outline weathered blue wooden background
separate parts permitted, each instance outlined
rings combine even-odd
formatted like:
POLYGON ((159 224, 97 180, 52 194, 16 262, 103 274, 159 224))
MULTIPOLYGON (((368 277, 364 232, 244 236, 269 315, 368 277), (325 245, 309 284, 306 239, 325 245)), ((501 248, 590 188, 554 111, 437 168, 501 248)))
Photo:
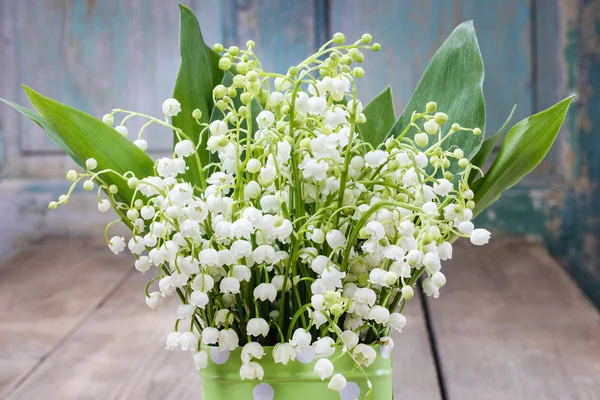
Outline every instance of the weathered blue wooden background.
MULTIPOLYGON (((498 232, 546 237, 552 251, 568 263, 589 291, 600 298, 596 243, 598 238, 597 183, 600 172, 597 141, 592 131, 598 115, 592 106, 600 103, 594 88, 600 83, 597 21, 600 17, 600 0, 223 0, 182 1, 198 14, 207 43, 242 44, 253 38, 266 68, 282 71, 310 53, 337 30, 354 39, 368 31, 384 47, 380 53, 367 54, 366 76, 360 86, 361 98, 366 102, 389 84, 393 89, 397 114, 401 111, 434 51, 458 23, 473 18, 486 67, 485 93, 488 115, 487 134, 495 134, 514 104, 519 104, 514 121, 547 107, 571 91, 580 90, 578 112, 571 112, 569 124, 554 151, 527 180, 508 193, 481 218, 498 232)), ((49 96, 98 116, 117 106, 159 115, 162 101, 171 95, 178 64, 178 1, 150 0, 0 0, 0 96, 27 104, 19 84, 24 83, 49 96)), ((60 178, 71 163, 37 127, 4 106, 0 110, 0 159, 3 178, 60 178)), ((170 131, 151 131, 151 151, 157 155, 168 150, 171 142, 170 131)))

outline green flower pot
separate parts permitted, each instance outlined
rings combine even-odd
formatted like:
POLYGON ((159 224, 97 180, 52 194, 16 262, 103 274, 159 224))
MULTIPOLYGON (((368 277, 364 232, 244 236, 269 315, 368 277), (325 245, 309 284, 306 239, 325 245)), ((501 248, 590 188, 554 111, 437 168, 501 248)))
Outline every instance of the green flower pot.
MULTIPOLYGON (((315 363, 314 353, 306 352, 295 361, 290 361, 287 366, 275 363, 272 355, 273 347, 264 347, 266 354, 258 361, 264 370, 264 380, 240 380, 241 348, 231 351, 221 351, 215 347, 203 347, 209 354, 208 367, 200 371, 202 386, 202 400, 345 400, 364 399, 367 392, 367 381, 348 355, 341 356, 339 351, 329 358, 335 366, 334 374, 341 373, 347 380, 346 388, 339 392, 328 389, 328 379, 322 381, 313 371, 315 363)), ((375 346, 378 356, 372 365, 364 369, 373 386, 371 400, 389 400, 393 399, 392 378, 392 359, 388 353, 380 352, 379 346, 375 346)))

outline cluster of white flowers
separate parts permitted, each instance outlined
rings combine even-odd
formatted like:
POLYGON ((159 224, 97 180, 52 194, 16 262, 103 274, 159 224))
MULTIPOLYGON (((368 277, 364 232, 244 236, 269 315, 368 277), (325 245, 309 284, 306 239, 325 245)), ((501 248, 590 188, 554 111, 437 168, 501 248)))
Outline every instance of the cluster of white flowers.
MULTIPOLYGON (((443 141, 457 131, 469 131, 478 136, 481 130, 448 123, 448 117, 432 102, 423 105, 422 113, 414 113, 410 124, 400 135, 374 147, 361 139, 360 127, 366 120, 362 104, 356 97, 355 79, 364 76, 364 70, 350 65, 363 60, 361 49, 380 49, 367 34, 354 44, 344 45, 345 37, 337 33, 323 48, 284 75, 263 72, 249 42, 246 50, 216 45, 214 50, 224 53, 218 67, 233 74, 232 86, 215 86, 212 98, 222 117, 202 124, 200 111, 183 109, 177 100, 169 99, 163 104, 164 120, 129 112, 125 119, 140 115, 176 131, 179 139, 172 158, 160 158, 155 165, 156 176, 138 178, 129 172, 121 176, 135 192, 129 205, 118 200, 116 187, 104 185, 94 159, 87 160, 85 173, 69 172, 66 177, 75 183, 87 178, 83 188, 90 190, 98 183, 99 210, 106 213, 112 206, 132 229, 132 238, 108 237, 109 248, 116 254, 128 248, 136 257, 135 268, 144 273, 154 269, 156 291, 147 290, 146 303, 152 310, 160 307, 165 297, 177 294, 183 303, 177 310, 176 330, 167 337, 167 348, 190 350, 197 368, 205 368, 209 362, 208 345, 226 351, 242 346, 241 379, 263 379, 264 372, 260 362, 265 355, 264 344, 273 346, 273 361, 285 365, 311 353, 318 359, 313 370, 336 391, 346 387, 344 375, 334 373, 333 357, 351 357, 358 368, 367 367, 377 358, 376 343, 384 356, 393 348, 390 331, 401 331, 407 322, 402 312, 423 273, 422 291, 437 298, 446 279, 441 271, 441 261, 452 258, 452 240, 467 236, 475 246, 487 243, 491 233, 472 224, 474 201, 467 182, 473 167, 460 148, 444 149, 443 141), (167 121, 179 113, 193 113, 212 156, 210 165, 201 165, 198 144, 167 121), (189 182, 183 176, 191 162, 201 167, 201 182, 189 182), (102 189, 109 198, 100 199, 102 189)), ((140 132, 135 144, 144 151, 148 147, 140 132)), ((118 109, 102 119, 111 126, 118 109)), ((69 199, 67 194, 49 205, 53 208, 69 199)), ((123 123, 116 128, 124 136, 128 132, 123 123)))

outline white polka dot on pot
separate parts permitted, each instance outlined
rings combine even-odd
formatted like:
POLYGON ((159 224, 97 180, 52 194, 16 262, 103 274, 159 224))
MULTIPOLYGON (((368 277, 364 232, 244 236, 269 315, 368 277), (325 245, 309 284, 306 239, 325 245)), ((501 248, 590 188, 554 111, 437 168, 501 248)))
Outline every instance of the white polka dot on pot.
POLYGON ((390 357, 392 349, 390 346, 386 345, 382 345, 381 347, 380 345, 380 354, 381 354, 383 358, 387 359, 390 357))
POLYGON ((296 357, 299 362, 306 364, 310 363, 314 360, 316 356, 315 349, 311 346, 299 352, 298 352, 296 357))
POLYGON ((345 388, 343 389, 339 392, 340 398, 342 400, 352 400, 359 399, 360 397, 360 388, 357 383, 352 382, 348 382, 345 388))
POLYGON ((210 354, 212 361, 216 364, 221 365, 228 361, 230 357, 230 351, 226 349, 226 350, 221 351, 218 347, 211 347, 210 350, 210 354))
POLYGON ((257 385, 256 385, 253 390, 253 399, 256 400, 273 400, 274 398, 274 388, 270 385, 266 383, 261 383, 257 385))

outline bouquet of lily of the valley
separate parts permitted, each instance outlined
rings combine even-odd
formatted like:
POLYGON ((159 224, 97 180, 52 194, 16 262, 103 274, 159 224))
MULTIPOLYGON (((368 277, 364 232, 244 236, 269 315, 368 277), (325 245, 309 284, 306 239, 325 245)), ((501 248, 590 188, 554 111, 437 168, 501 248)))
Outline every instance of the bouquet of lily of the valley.
MULTIPOLYGON (((157 309, 172 294, 180 299, 172 331, 166 338, 166 348, 190 351, 197 369, 233 362, 241 380, 270 380, 264 365, 276 363, 290 369, 293 363, 310 364, 316 378, 334 392, 348 390, 352 375, 361 396, 382 398, 383 389, 372 385, 371 367, 379 357, 387 359, 394 345, 390 333, 402 330, 407 322, 402 312, 417 290, 437 298, 446 282, 441 262, 452 257, 452 241, 466 237, 474 245, 485 245, 491 233, 475 226, 472 219, 541 162, 556 136, 572 98, 512 126, 489 170, 482 169, 502 133, 484 139, 485 114, 482 90, 483 66, 471 23, 460 25, 435 55, 401 116, 396 119, 389 88, 364 106, 355 85, 366 73, 359 65, 369 52, 381 49, 368 33, 350 43, 340 32, 309 57, 282 74, 263 70, 252 40, 243 47, 205 46, 194 14, 182 7, 181 48, 182 62, 173 97, 164 101, 161 118, 116 108, 100 120, 24 88, 39 114, 10 103, 39 124, 82 168, 66 173, 72 189, 49 205, 50 210, 67 203, 75 185, 97 192, 99 212, 115 211, 118 217, 104 232, 109 248, 116 254, 128 249, 135 258, 135 268, 149 277, 145 300, 150 309, 157 309), (152 160, 146 153, 145 129, 154 124, 174 133, 173 156, 152 160), (110 226, 122 222, 132 230, 128 237, 108 235, 110 226), (128 132, 128 122, 133 118, 146 121, 138 133, 128 132), (350 369, 337 368, 341 359, 350 369)), ((259 390, 279 392, 268 384, 259 390)))

